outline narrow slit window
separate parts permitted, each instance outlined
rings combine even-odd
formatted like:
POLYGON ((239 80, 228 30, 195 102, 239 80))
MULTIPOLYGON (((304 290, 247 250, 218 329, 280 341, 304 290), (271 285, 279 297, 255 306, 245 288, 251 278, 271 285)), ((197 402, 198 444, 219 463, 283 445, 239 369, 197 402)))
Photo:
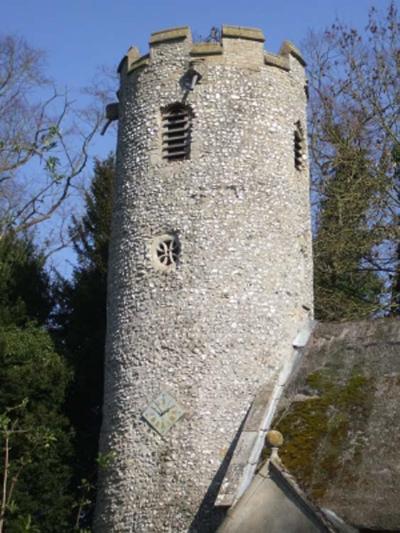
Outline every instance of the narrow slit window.
POLYGON ((299 120, 295 125, 294 138, 294 162, 296 170, 303 170, 305 166, 305 138, 303 129, 299 120))
POLYGON ((192 114, 190 108, 179 103, 169 106, 162 114, 162 158, 170 161, 187 159, 190 158, 192 114))

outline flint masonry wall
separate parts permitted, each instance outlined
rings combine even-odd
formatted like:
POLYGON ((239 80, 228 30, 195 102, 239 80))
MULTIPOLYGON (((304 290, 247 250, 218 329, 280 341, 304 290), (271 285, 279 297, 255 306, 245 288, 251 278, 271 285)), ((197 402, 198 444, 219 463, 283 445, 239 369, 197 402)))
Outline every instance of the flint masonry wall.
POLYGON ((296 48, 286 42, 277 56, 264 52, 262 31, 224 26, 220 43, 192 43, 188 27, 158 32, 151 37, 149 55, 140 57, 137 49, 131 49, 121 64, 117 177, 110 257, 106 375, 101 450, 114 452, 109 468, 101 471, 95 532, 214 532, 222 515, 212 505, 229 459, 228 450, 260 385, 274 381, 312 304, 312 279, 308 168, 306 158, 300 171, 294 165, 294 130, 298 120, 306 131, 306 103, 304 64, 296 48), (191 156, 187 161, 162 160, 161 110, 170 104, 185 101, 193 112, 191 156), (146 409, 164 391, 186 412, 162 438, 142 416, 146 409), (180 250, 176 265, 166 271, 160 270, 154 248, 158 237, 167 234, 179 240, 180 250), (185 89, 185 76, 192 66, 203 76, 192 92, 185 89))

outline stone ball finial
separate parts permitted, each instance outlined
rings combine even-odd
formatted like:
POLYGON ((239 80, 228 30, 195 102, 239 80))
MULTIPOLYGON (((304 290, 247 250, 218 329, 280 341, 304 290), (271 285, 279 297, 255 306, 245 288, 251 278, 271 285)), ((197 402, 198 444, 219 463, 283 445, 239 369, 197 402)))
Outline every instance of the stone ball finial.
POLYGON ((267 432, 266 437, 266 441, 269 446, 273 447, 277 447, 277 448, 282 446, 284 441, 282 434, 279 431, 275 430, 271 430, 267 432))

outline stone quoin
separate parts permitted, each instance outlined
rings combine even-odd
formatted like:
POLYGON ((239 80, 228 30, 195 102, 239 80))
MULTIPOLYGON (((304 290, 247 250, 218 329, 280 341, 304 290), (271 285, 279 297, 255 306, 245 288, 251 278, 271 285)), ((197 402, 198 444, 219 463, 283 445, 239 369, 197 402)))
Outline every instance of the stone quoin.
POLYGON ((242 482, 230 487, 226 477, 251 405, 260 389, 275 390, 284 365, 293 352, 292 342, 312 314, 312 270, 308 164, 306 134, 306 83, 304 62, 298 50, 286 41, 277 55, 264 51, 264 35, 259 29, 223 26, 220 41, 193 43, 189 27, 165 30, 151 35, 149 54, 141 55, 132 47, 120 65, 119 105, 112 110, 118 121, 117 170, 110 254, 105 386, 101 452, 109 458, 107 467, 101 469, 95 523, 95 533, 126 532, 213 532, 219 527, 227 505, 221 490, 239 490, 242 482))

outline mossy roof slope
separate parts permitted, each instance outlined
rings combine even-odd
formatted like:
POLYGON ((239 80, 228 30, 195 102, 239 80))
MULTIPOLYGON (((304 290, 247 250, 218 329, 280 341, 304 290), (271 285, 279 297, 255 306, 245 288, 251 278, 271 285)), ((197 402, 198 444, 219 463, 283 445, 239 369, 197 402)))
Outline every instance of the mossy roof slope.
POLYGON ((387 531, 400 530, 400 319, 381 319, 379 320, 336 324, 330 323, 318 324, 288 385, 278 408, 273 427, 284 433, 285 443, 279 451, 283 463, 312 501, 320 507, 332 510, 347 523, 361 529, 375 529, 387 531))

